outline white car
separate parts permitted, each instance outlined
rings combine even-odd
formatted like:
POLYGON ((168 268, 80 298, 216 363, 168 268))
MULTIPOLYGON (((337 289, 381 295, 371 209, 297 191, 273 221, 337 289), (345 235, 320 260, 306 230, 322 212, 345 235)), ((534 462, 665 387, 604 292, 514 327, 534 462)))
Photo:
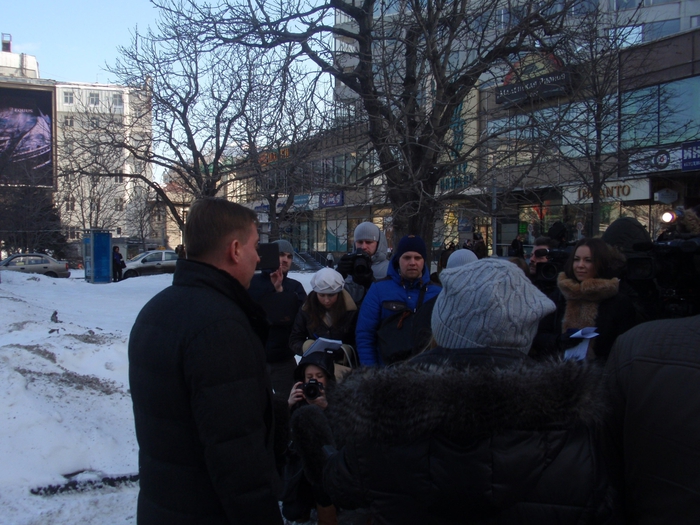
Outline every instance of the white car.
POLYGON ((69 266, 67 261, 59 261, 47 255, 38 253, 28 253, 24 254, 16 254, 12 255, 0 262, 0 270, 17 272, 42 274, 54 278, 58 277, 67 278, 70 276, 69 266))
POLYGON ((152 250, 140 254, 126 261, 126 266, 123 270, 123 279, 139 276, 167 273, 174 273, 178 255, 172 250, 152 250))

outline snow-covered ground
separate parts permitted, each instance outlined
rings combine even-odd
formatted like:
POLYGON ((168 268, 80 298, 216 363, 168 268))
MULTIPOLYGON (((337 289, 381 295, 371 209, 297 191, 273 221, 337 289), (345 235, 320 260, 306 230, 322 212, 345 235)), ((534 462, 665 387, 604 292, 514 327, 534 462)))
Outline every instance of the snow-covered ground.
MULTIPOLYGON (((142 277, 109 284, 95 285, 85 282, 81 271, 72 271, 71 279, 58 279, 7 272, 1 272, 0 296, 0 522, 7 525, 96 524, 135 524, 137 483, 123 483, 80 491, 69 491, 51 495, 34 495, 30 490, 51 485, 63 485, 72 480, 85 482, 110 477, 128 476, 137 473, 137 450, 129 392, 127 347, 130 329, 141 307, 153 296, 172 282, 172 275, 142 277)), ((290 274, 309 290, 310 272, 290 274)), ((95 487, 86 482, 83 487, 95 487)))

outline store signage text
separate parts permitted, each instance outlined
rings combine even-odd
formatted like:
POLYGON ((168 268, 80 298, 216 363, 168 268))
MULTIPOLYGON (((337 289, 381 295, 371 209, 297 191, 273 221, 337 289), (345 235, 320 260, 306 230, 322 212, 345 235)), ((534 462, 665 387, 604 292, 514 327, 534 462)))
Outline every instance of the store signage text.
POLYGON ((687 171, 700 169, 700 141, 693 141, 695 142, 684 143, 682 146, 682 170, 687 171))
MULTIPOLYGON (((619 201, 642 200, 649 199, 649 183, 647 179, 642 180, 634 180, 617 182, 604 185, 600 190, 599 195, 601 201, 619 201)), ((577 186, 569 188, 564 191, 564 199, 570 203, 575 204, 592 203, 592 193, 588 187, 577 186)))

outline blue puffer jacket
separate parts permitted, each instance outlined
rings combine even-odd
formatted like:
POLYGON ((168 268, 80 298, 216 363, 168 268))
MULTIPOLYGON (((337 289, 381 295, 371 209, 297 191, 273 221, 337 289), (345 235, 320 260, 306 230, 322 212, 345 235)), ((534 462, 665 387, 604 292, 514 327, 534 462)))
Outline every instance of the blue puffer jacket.
POLYGON ((424 284, 428 284, 423 300, 423 304, 437 296, 441 288, 430 281, 428 268, 424 267, 421 279, 414 281, 406 281, 402 279, 397 268, 392 260, 389 265, 386 278, 373 283, 369 289, 361 305, 356 328, 356 342, 358 354, 361 364, 365 366, 383 364, 377 348, 377 331, 382 321, 395 312, 382 307, 383 302, 404 302, 410 309, 415 310, 419 299, 420 289, 424 284))

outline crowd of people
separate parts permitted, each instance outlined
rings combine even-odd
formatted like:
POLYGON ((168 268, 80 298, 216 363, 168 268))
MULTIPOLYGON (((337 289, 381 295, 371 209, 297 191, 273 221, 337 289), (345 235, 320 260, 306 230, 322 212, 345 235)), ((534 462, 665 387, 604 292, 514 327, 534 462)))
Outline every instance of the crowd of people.
POLYGON ((354 229, 355 251, 312 276, 308 297, 301 284, 288 276, 294 251, 288 240, 278 240, 280 268, 256 273, 257 220, 253 211, 221 199, 206 198, 193 202, 184 231, 188 257, 179 259, 172 285, 151 300, 138 315, 129 342, 130 381, 139 451, 140 487, 137 514, 138 524, 271 524, 316 522, 320 525, 599 523, 641 524, 696 523, 700 518, 700 401, 694 386, 700 375, 700 316, 648 323, 618 278, 626 259, 618 249, 597 238, 582 239, 571 248, 556 279, 540 280, 542 267, 561 246, 562 238, 537 238, 527 263, 521 238, 514 239, 509 258, 486 257, 476 237, 471 247, 450 249, 430 276, 426 243, 412 234, 400 239, 389 257, 385 232, 369 221, 354 229))

